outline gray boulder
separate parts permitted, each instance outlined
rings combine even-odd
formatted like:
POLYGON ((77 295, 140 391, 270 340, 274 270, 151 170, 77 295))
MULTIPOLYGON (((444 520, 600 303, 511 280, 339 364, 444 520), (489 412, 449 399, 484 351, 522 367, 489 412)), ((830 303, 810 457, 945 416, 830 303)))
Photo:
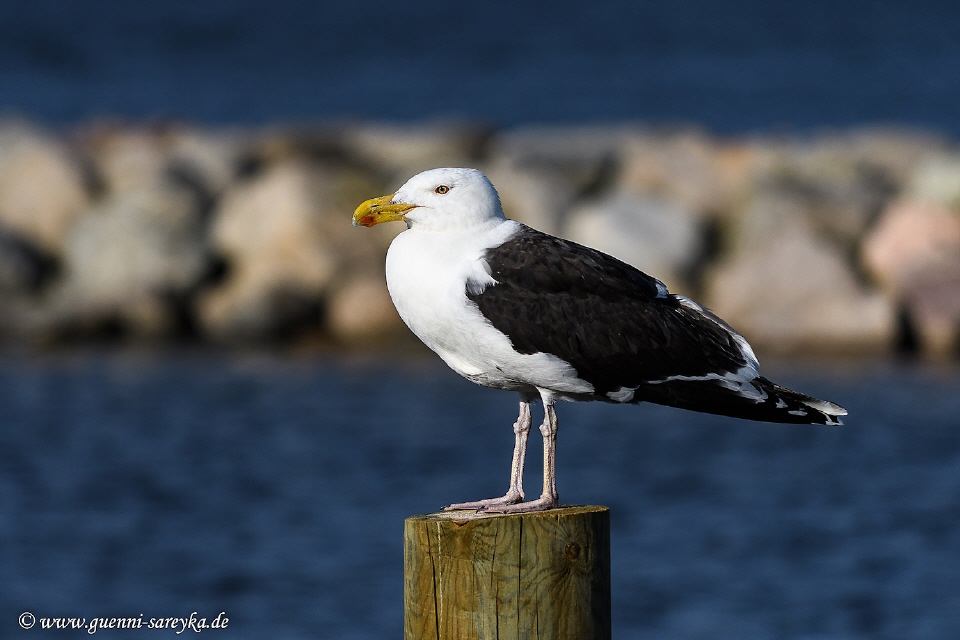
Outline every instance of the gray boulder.
POLYGON ((571 210, 577 200, 602 188, 613 179, 623 133, 619 128, 583 127, 525 127, 498 133, 488 144, 489 156, 480 167, 498 188, 506 215, 546 232, 555 234, 560 233, 571 210))
POLYGON ((473 166, 480 155, 487 133, 483 128, 472 125, 453 123, 402 125, 370 124, 345 127, 340 131, 340 139, 345 155, 353 161, 374 168, 387 176, 391 182, 404 181, 412 175, 431 168, 450 166, 473 166))
POLYGON ((703 215, 716 215, 725 213, 738 201, 746 187, 752 156, 749 148, 741 144, 722 144, 696 129, 648 131, 635 129, 622 140, 622 158, 618 181, 620 187, 640 193, 646 193, 703 215))
POLYGON ((663 281, 673 292, 690 291, 692 271, 701 259, 704 246, 700 221, 692 211, 653 197, 620 191, 608 195, 596 202, 574 209, 564 230, 564 236, 574 241, 600 250, 622 260, 663 281))
MULTIPOLYGON (((228 265, 226 278, 221 285, 206 292, 199 300, 199 316, 204 333, 218 341, 266 340, 297 331, 322 331, 323 313, 329 287, 340 271, 365 256, 371 258, 378 253, 373 244, 385 241, 377 233, 363 239, 352 233, 351 213, 360 200, 352 186, 362 180, 351 173, 332 170, 302 158, 291 157, 266 167, 263 172, 228 189, 214 211, 211 232, 212 244, 228 265)), ((371 193, 369 185, 362 192, 371 193)))
POLYGON ((894 306, 888 297, 861 285, 841 248, 815 233, 809 222, 802 218, 783 217, 778 225, 767 226, 761 233, 758 227, 745 243, 707 278, 705 302, 737 329, 755 346, 766 351, 783 352, 813 350, 822 352, 851 351, 882 351, 893 345, 896 329, 894 306))
POLYGON ((179 304, 203 279, 208 272, 210 262, 197 195, 192 191, 173 183, 119 193, 109 197, 78 219, 71 229, 65 246, 62 279, 49 293, 49 306, 63 330, 82 334, 102 332, 108 326, 139 336, 166 336, 179 330, 179 304))

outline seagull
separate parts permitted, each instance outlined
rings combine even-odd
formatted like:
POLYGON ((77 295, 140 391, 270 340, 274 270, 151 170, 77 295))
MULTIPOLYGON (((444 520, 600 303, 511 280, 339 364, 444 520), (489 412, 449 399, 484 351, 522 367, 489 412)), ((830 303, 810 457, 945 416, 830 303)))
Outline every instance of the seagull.
POLYGON ((644 402, 752 420, 785 423, 839 425, 846 412, 841 406, 787 389, 760 375, 758 361, 748 342, 720 317, 688 297, 671 293, 662 282, 605 253, 539 231, 505 217, 497 191, 484 174, 471 168, 438 168, 416 174, 393 194, 364 201, 354 212, 353 225, 368 227, 392 221, 404 222, 407 228, 391 242, 386 257, 386 284, 401 319, 418 338, 456 372, 476 384, 519 393, 519 415, 513 426, 515 440, 508 491, 500 497, 448 505, 444 510, 479 510, 492 513, 534 512, 559 506, 556 478, 557 400, 638 404, 644 402), (539 429, 543 440, 543 487, 540 497, 526 502, 522 480, 528 435, 532 425, 531 402, 542 401, 544 417, 539 429))

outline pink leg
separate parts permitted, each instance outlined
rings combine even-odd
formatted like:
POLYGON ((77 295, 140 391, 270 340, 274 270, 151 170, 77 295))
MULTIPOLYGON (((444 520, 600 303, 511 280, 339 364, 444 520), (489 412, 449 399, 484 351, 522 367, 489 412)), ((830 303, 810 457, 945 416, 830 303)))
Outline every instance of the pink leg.
POLYGON ((544 397, 544 420, 540 428, 543 439, 543 490, 541 495, 538 499, 527 502, 491 505, 486 507, 483 511, 491 513, 517 513, 541 511, 557 507, 559 503, 556 485, 556 447, 557 421, 552 399, 544 397))

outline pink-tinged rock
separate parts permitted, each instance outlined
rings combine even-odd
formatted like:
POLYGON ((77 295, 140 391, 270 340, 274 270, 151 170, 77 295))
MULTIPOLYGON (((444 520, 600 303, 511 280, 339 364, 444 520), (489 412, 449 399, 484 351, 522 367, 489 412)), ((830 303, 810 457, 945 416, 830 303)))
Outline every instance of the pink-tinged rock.
POLYGON ((942 265, 952 264, 960 260, 960 214, 938 203, 914 201, 903 201, 894 204, 885 211, 877 224, 864 240, 862 254, 864 265, 881 284, 895 291, 903 289, 916 273, 924 272, 942 265))
POLYGON ((955 354, 960 344, 960 214, 943 205, 931 202, 908 201, 895 204, 885 212, 877 225, 865 240, 862 255, 865 266, 902 307, 915 333, 921 349, 929 354, 944 355, 955 354))

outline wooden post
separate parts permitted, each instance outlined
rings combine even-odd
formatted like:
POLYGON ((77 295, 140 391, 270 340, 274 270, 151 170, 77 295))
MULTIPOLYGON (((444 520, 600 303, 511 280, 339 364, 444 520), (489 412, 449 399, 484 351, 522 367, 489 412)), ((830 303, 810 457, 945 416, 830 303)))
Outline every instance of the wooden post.
POLYGON ((607 640, 611 637, 610 598, 609 508, 601 506, 570 506, 536 513, 501 515, 487 515, 468 512, 437 513, 406 518, 404 535, 405 611, 404 640, 607 640))

